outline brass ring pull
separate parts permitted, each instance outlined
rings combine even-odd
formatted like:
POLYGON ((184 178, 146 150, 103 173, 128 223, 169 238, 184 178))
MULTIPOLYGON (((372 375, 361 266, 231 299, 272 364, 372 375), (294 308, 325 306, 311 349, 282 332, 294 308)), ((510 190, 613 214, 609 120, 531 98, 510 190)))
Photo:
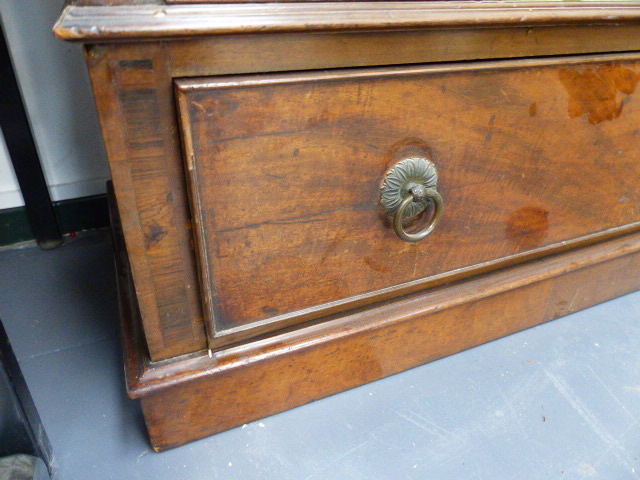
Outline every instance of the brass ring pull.
POLYGON ((432 232, 440 221, 444 210, 443 200, 437 190, 438 177, 435 165, 426 158, 419 156, 404 159, 391 168, 386 174, 380 193, 380 202, 389 215, 393 216, 393 223, 394 231, 401 240, 409 242, 416 242, 422 240, 432 232), (411 218, 415 218, 427 209, 432 202, 434 206, 434 211, 425 224, 418 232, 410 233, 404 229, 403 221, 411 218))
POLYGON ((408 195, 404 198, 393 216, 393 222, 394 230, 400 239, 409 242, 416 242, 421 240, 428 236, 435 228, 438 224, 443 214, 443 200, 437 190, 430 188, 425 188, 421 185, 413 187, 408 195), (414 202, 424 201, 425 200, 431 200, 434 204, 434 213, 421 230, 415 233, 410 233, 404 230, 403 221, 407 208, 414 202))

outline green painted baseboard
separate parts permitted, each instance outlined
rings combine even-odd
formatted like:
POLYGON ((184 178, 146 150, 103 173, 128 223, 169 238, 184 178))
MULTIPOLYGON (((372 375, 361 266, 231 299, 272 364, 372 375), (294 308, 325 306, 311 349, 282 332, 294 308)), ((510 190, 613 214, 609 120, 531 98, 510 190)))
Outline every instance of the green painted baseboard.
MULTIPOLYGON (((106 194, 54 202, 54 208, 62 235, 87 230, 109 227, 109 218, 106 194)), ((0 246, 6 246, 34 239, 34 235, 28 222, 25 207, 0 210, 0 246)))

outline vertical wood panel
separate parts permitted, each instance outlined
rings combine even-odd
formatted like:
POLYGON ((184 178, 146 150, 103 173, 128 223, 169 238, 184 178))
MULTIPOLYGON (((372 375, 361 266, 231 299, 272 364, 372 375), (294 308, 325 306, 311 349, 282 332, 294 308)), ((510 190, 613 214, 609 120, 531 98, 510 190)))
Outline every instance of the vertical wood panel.
POLYGON ((182 175, 182 163, 175 133, 170 77, 167 73, 167 58, 161 44, 147 44, 138 46, 95 47, 89 50, 87 56, 111 167, 112 175, 128 251, 132 261, 133 276, 151 359, 158 360, 206 348, 206 337, 198 296, 193 253, 190 248, 190 225, 182 175))

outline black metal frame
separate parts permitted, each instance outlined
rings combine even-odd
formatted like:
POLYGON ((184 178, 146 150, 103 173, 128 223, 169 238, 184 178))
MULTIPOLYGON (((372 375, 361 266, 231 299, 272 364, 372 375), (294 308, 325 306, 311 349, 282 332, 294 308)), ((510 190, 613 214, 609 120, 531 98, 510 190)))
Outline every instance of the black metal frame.
POLYGON ((54 474, 54 466, 51 446, 14 353, 1 321, 0 322, 0 457, 16 454, 28 454, 42 459, 50 474, 54 474))
POLYGON ((37 243, 42 248, 54 248, 62 243, 62 238, 32 133, 11 60, 1 21, 0 22, 0 123, 7 147, 25 203, 26 212, 37 243))

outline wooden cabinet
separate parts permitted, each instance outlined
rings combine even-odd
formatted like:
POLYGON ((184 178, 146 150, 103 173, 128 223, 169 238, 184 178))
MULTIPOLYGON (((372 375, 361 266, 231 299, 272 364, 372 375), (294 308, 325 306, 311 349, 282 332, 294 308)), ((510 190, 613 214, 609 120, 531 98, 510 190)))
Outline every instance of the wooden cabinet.
POLYGON ((640 7, 632 3, 542 2, 527 4, 460 2, 339 3, 134 5, 93 6, 86 1, 66 8, 55 30, 60 38, 83 41, 107 148, 115 193, 114 224, 116 232, 128 387, 131 395, 141 399, 153 447, 161 450, 365 383, 534 325, 640 288, 640 149, 640 98, 636 92, 640 73, 640 7), (402 233, 429 229, 435 226, 420 242, 405 241, 402 233), (408 218, 395 214, 400 203, 408 218))

